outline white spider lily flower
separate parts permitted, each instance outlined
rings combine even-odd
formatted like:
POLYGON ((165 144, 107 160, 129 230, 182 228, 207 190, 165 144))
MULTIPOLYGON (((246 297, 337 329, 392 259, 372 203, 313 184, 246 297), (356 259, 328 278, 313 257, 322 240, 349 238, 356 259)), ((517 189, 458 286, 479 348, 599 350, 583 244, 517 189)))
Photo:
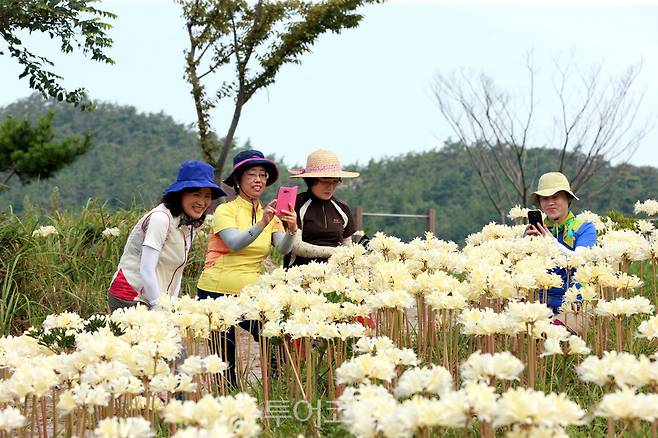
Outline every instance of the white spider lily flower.
POLYGON ((638 328, 638 337, 642 338, 646 338, 650 340, 654 340, 654 339, 658 338, 658 316, 653 316, 640 324, 638 328))
POLYGON ((55 227, 50 225, 48 226, 42 226, 32 232, 32 237, 42 237, 44 238, 52 235, 57 236, 59 233, 55 227))
POLYGON ((649 199, 643 202, 637 201, 634 206, 634 213, 636 214, 643 213, 649 216, 654 216, 658 215, 658 201, 651 199, 649 199))
POLYGON ((577 403, 567 399, 565 394, 545 393, 531 389, 519 387, 510 389, 501 395, 492 412, 494 427, 522 424, 528 426, 563 427, 582 424, 585 413, 577 403))
POLYGON ((600 300, 597 304, 595 311, 596 315, 617 317, 620 316, 630 316, 638 314, 653 314, 654 307, 647 298, 638 295, 631 298, 618 298, 611 301, 606 301, 600 300))
POLYGON ((7 432, 20 428, 24 426, 26 421, 26 417, 21 414, 19 410, 10 406, 0 411, 0 430, 7 432))
POLYGON ((510 209, 508 213, 507 217, 514 220, 515 219, 525 219, 527 216, 528 212, 530 209, 522 207, 520 205, 516 205, 510 209))
POLYGON ((478 351, 469 356, 467 360, 460 365, 460 369, 462 380, 466 382, 471 381, 478 381, 487 382, 491 377, 504 380, 518 380, 520 374, 524 368, 524 364, 509 352, 500 352, 492 354, 487 353, 483 354, 478 351))
POLYGON ((112 228, 107 228, 102 231, 101 233, 102 237, 108 239, 114 237, 118 237, 120 234, 120 229, 117 227, 110 227, 112 228))
POLYGON ((151 430, 151 426, 150 422, 141 417, 118 418, 114 417, 101 420, 94 431, 94 438, 150 438, 156 434, 151 430))

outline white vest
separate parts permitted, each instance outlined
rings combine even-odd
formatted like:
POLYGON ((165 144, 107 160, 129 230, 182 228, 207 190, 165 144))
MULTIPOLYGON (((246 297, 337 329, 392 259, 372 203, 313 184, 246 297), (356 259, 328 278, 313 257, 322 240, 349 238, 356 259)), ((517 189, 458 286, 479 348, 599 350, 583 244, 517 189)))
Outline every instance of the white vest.
POLYGON ((139 271, 143 244, 160 251, 156 271, 157 282, 161 293, 173 296, 178 296, 178 288, 188 256, 193 236, 190 226, 184 225, 179 227, 180 217, 174 218, 164 204, 160 204, 141 218, 131 231, 126 243, 117 271, 113 277, 113 282, 120 269, 127 281, 138 294, 137 300, 145 300, 142 294, 143 286, 139 271), (163 216, 159 213, 157 219, 151 223, 151 217, 155 212, 162 212, 166 214, 167 221, 162 220, 163 216))

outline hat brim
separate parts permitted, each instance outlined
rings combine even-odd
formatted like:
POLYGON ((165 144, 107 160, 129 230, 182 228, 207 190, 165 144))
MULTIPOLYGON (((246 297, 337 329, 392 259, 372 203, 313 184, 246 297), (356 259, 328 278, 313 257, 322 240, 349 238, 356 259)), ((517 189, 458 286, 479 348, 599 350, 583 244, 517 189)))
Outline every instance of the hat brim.
POLYGON ((290 170, 289 172, 294 173, 288 177, 291 178, 353 178, 357 177, 361 174, 357 172, 341 171, 312 172, 306 172, 302 169, 303 170, 290 170))
POLYGON ((572 191, 562 188, 552 188, 538 191, 531 193, 530 198, 530 202, 535 205, 539 205, 539 198, 540 196, 544 197, 551 196, 561 191, 568 193, 574 200, 580 200, 572 191))
POLYGON ((266 159, 258 159, 254 160, 250 160, 232 170, 228 177, 223 180, 224 183, 230 186, 235 187, 235 175, 238 170, 251 168, 257 166, 261 166, 265 168, 268 175, 266 186, 269 186, 273 184, 278 180, 279 174, 278 168, 274 162, 270 160, 266 159))
POLYGON ((211 195, 212 199, 216 199, 223 196, 226 196, 226 194, 218 185, 213 182, 208 181, 192 180, 186 181, 179 181, 175 182, 168 187, 164 192, 165 194, 179 192, 186 189, 207 188, 211 189, 211 195))

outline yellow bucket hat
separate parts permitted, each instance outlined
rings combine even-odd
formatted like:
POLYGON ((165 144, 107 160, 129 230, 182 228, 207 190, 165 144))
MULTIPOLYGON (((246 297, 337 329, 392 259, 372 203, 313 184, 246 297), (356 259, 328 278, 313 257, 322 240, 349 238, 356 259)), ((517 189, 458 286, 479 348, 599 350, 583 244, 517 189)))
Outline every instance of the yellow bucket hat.
POLYGON ((566 191, 574 200, 580 200, 571 190, 570 184, 566 176, 559 172, 550 172, 542 175, 539 180, 537 190, 530 195, 530 202, 536 205, 539 205, 539 196, 551 196, 560 191, 566 191))
POLYGON ((318 149, 307 156, 307 163, 305 169, 289 170, 291 174, 290 178, 318 178, 322 177, 329 178, 351 178, 358 177, 359 173, 355 172, 343 171, 339 158, 334 152, 323 149, 318 149))

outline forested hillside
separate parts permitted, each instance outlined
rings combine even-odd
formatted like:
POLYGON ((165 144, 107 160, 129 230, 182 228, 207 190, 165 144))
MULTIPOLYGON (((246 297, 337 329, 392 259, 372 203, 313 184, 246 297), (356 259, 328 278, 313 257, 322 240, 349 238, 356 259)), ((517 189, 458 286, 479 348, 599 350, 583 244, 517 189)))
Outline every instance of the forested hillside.
MULTIPOLYGON (((58 208, 72 209, 80 207, 93 197, 113 208, 145 207, 156 202, 161 192, 172 180, 180 163, 187 159, 200 159, 194 131, 164 114, 144 114, 131 107, 98 102, 94 112, 82 112, 70 106, 50 102, 44 103, 37 95, 0 109, 0 121, 10 114, 35 118, 51 109, 55 112, 55 126, 59 136, 91 133, 93 144, 89 152, 49 180, 34 182, 23 186, 16 180, 0 196, 0 206, 18 211, 31 207, 49 209, 53 187, 59 187, 58 208)), ((430 206, 437 210, 437 233, 441 238, 459 241, 488 222, 499 219, 484 193, 477 176, 459 145, 448 143, 441 149, 371 161, 365 165, 349 167, 362 173, 360 178, 344 181, 337 194, 353 207, 362 206, 366 212, 409 213, 424 214, 430 206)), ((631 214, 635 200, 658 196, 658 168, 625 165, 614 167, 608 166, 580 192, 581 202, 574 205, 576 210, 587 209, 600 213, 613 209, 631 214)), ((387 219, 367 217, 364 226, 369 233, 380 230, 408 239, 423 233, 426 223, 421 219, 387 219)), ((548 170, 549 157, 557 152, 544 148, 530 149, 527 161, 531 179, 548 170)), ((257 146, 272 156, 277 155, 264 144, 257 146)), ((301 183, 282 178, 279 184, 297 184, 301 183)), ((303 164, 305 157, 300 155, 297 163, 286 163, 290 165, 303 164)), ((268 195, 273 197, 277 191, 270 189, 268 195)), ((286 175, 284 163, 281 174, 286 175)))
MULTIPOLYGON (((429 207, 435 207, 437 214, 436 230, 440 237, 457 241, 491 221, 501 221, 488 200, 476 173, 470 165, 466 153, 456 144, 446 144, 442 149, 425 152, 408 154, 382 160, 372 161, 358 169, 363 177, 343 185, 340 195, 351 205, 362 205, 366 211, 424 214, 429 207)), ((612 166, 608 165, 577 194, 581 199, 573 204, 574 211, 589 210, 602 214, 614 209, 628 215, 633 213, 633 206, 636 201, 658 196, 658 169, 650 166, 639 167, 630 165, 612 166)), ((422 234, 425 224, 423 219, 365 218, 365 228, 382 229, 395 235, 409 237, 422 234)), ((557 154, 556 150, 541 148, 529 149, 528 168, 535 188, 538 176, 550 170, 551 154, 557 154)))
POLYGON ((54 124, 59 136, 91 133, 92 145, 90 151, 48 181, 36 181, 22 187, 18 180, 11 180, 10 189, 0 195, 0 204, 11 203, 16 211, 23 209, 26 202, 38 206, 47 206, 53 186, 59 187, 61 207, 74 208, 85 204, 89 197, 97 197, 111 207, 130 207, 134 201, 140 204, 151 204, 175 173, 181 161, 200 157, 194 134, 188 129, 165 114, 139 114, 135 108, 99 102, 95 111, 83 112, 73 106, 54 102, 44 103, 40 97, 34 96, 0 109, 0 121, 10 114, 17 116, 26 115, 32 119, 50 110, 55 111, 54 124))

